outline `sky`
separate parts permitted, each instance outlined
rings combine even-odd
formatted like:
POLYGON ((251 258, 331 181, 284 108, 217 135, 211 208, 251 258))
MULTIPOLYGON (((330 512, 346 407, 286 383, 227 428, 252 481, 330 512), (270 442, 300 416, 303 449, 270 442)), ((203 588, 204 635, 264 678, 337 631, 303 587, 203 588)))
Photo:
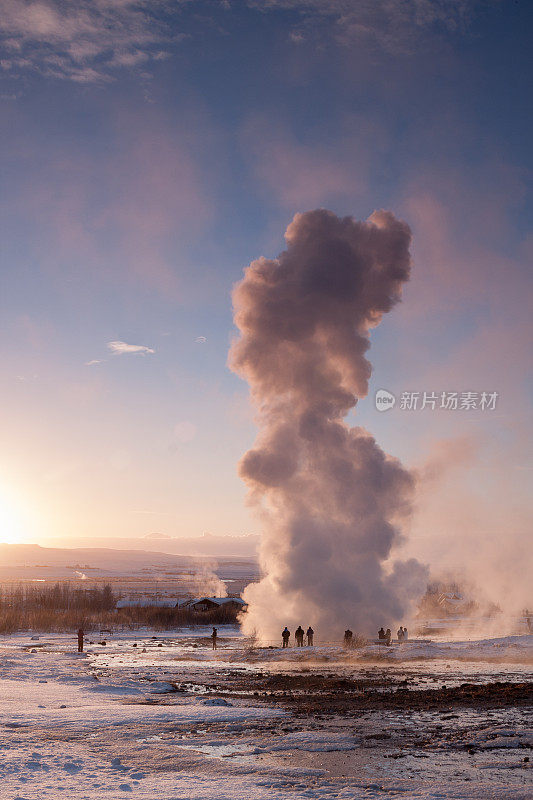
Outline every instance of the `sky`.
POLYGON ((418 474, 419 495, 405 545, 406 552, 451 569, 484 551, 489 561, 523 557, 530 529, 528 441, 531 412, 531 92, 530 3, 520 0, 172 0, 0 0, 1 218, 0 351, 0 541, 77 543, 158 533, 171 537, 260 533, 260 523, 249 507, 236 465, 257 434, 246 384, 227 367, 228 350, 234 335, 230 292, 251 260, 284 250, 284 232, 295 213, 322 207, 363 220, 382 207, 408 222, 413 232, 413 270, 401 302, 372 334, 370 391, 347 421, 369 428, 382 448, 418 474), (385 412, 375 409, 376 390, 393 392, 397 404, 385 412), (440 409, 442 393, 458 392, 458 409, 440 409), (418 408, 402 408, 402 394, 419 391, 418 408), (498 394, 494 407, 480 408, 482 392, 498 394), (437 394, 435 407, 420 408, 424 392, 437 394), (461 407, 463 392, 475 392, 475 408, 461 407), (454 543, 469 540, 466 552, 454 543))

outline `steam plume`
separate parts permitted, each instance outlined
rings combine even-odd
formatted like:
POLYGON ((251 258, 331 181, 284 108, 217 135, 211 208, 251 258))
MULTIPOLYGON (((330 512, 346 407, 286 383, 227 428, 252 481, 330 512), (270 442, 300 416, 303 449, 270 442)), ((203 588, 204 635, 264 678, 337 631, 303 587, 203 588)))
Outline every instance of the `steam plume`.
POLYGON ((223 597, 227 597, 227 591, 226 584, 220 579, 216 573, 217 562, 215 561, 203 558, 198 560, 191 581, 190 589, 195 596, 223 597))
POLYGON ((364 355, 369 347, 369 332, 398 301, 410 270, 410 229, 390 212, 375 211, 365 223, 339 217, 324 209, 296 215, 286 230, 287 249, 276 259, 261 258, 251 263, 233 293, 234 320, 241 333, 230 350, 230 367, 248 381, 261 428, 255 446, 240 460, 240 475, 249 487, 251 499, 259 504, 266 524, 260 557, 264 578, 246 589, 245 598, 249 605, 245 626, 265 639, 277 637, 283 625, 311 624, 323 639, 340 634, 347 626, 364 633, 401 619, 410 596, 424 590, 426 570, 414 560, 396 564, 386 572, 383 565, 400 536, 398 525, 409 512, 414 480, 398 461, 386 455, 364 428, 350 428, 342 419, 367 391, 372 367, 364 355))

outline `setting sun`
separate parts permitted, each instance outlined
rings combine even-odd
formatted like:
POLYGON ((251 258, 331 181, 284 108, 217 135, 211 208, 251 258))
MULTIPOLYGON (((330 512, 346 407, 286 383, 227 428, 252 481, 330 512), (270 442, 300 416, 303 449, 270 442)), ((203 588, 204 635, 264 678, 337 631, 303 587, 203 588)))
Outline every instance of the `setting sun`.
POLYGON ((5 543, 14 544, 21 543, 25 538, 25 527, 23 523, 22 514, 19 510, 18 503, 10 497, 3 487, 0 490, 0 543, 5 543))

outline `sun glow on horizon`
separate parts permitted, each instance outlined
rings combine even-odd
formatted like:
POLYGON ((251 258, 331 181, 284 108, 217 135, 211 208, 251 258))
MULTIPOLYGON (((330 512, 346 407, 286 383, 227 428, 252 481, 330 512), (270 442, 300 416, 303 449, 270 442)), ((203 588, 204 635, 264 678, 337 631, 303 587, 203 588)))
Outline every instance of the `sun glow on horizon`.
POLYGON ((4 487, 0 487, 0 543, 13 544, 19 544, 25 542, 27 532, 23 520, 23 515, 19 509, 19 504, 10 498, 9 494, 4 487))

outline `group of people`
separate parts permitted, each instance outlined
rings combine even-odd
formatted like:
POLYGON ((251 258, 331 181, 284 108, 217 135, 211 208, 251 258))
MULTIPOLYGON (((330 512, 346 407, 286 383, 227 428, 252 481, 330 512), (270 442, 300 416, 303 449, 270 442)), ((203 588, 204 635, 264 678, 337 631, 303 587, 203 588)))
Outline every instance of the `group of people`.
MULTIPOLYGON (((314 640, 314 632, 310 625, 305 633, 300 624, 294 633, 296 645, 298 647, 304 647, 304 635, 307 639, 307 646, 313 646, 314 640)), ((282 647, 285 648, 289 647, 289 642, 291 634, 286 626, 282 632, 282 647)))
MULTIPOLYGON (((392 640, 392 634, 389 628, 385 631, 382 626, 378 632, 378 639, 384 641, 388 645, 390 645, 392 640)), ((408 630, 401 625, 397 632, 397 638, 398 642, 403 642, 408 640, 408 630)))
MULTIPOLYGON (((304 647, 304 637, 307 637, 307 646, 313 646, 314 640, 314 631, 310 626, 305 633, 301 625, 296 630, 294 635, 296 647, 304 647)), ((343 644, 344 647, 349 648, 355 646, 354 633, 349 629, 344 631, 343 644)), ((378 639, 388 645, 391 645, 392 634, 389 628, 385 631, 383 627, 378 632, 378 639)), ((285 648, 289 647, 291 633, 286 626, 282 632, 282 647, 285 648)), ((397 635, 398 642, 403 642, 408 640, 408 633, 407 628, 400 626, 397 635)))

